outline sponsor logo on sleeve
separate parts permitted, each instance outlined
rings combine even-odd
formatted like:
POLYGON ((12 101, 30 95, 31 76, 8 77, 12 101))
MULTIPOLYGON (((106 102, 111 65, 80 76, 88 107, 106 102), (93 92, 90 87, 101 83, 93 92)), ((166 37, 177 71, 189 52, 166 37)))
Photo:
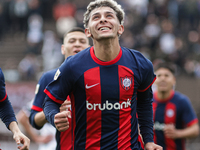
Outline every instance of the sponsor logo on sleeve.
POLYGON ((38 84, 36 85, 35 94, 37 94, 39 90, 40 84, 38 84))
POLYGON ((60 74, 61 73, 59 69, 58 69, 54 76, 54 80, 57 80, 60 74))

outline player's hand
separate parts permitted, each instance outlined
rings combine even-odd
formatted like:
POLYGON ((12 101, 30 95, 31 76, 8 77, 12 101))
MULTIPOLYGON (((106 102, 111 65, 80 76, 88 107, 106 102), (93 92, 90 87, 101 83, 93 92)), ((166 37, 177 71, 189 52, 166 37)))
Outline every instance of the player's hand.
POLYGON ((145 144, 145 150, 162 150, 164 149, 160 146, 152 142, 149 142, 145 144))
POLYGON ((65 111, 70 109, 71 105, 71 101, 67 100, 65 100, 61 106, 60 108, 60 112, 65 111))
POLYGON ((174 124, 167 124, 165 125, 163 130, 166 137, 171 139, 175 139, 178 138, 178 130, 176 129, 174 124))
POLYGON ((18 146, 18 149, 23 150, 29 150, 30 143, 30 139, 26 137, 23 133, 19 131, 20 132, 16 132, 13 134, 13 138, 16 142, 18 146), (22 146, 19 144, 24 144, 22 146))
POLYGON ((68 129, 69 127, 69 123, 68 118, 71 118, 71 112, 69 111, 62 111, 64 112, 57 113, 54 118, 54 123, 56 127, 58 130, 58 131, 62 132, 68 129))

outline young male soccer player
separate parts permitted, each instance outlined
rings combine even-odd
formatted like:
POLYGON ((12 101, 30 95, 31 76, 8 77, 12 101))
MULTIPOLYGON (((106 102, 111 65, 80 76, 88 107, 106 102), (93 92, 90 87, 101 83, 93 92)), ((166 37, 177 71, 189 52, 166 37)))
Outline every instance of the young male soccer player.
POLYGON ((174 91, 174 87, 176 82, 175 75, 175 69, 173 64, 164 62, 159 64, 155 67, 155 71, 157 78, 155 82, 156 88, 157 89, 154 93, 153 111, 154 113, 154 131, 155 129, 154 140, 156 144, 162 145, 164 149, 169 150, 185 150, 185 138, 195 137, 199 135, 199 129, 198 120, 196 115, 193 109, 189 99, 184 95, 178 92, 174 91))
POLYGON ((20 130, 17 124, 16 118, 14 112, 14 111, 10 102, 8 99, 8 98, 5 87, 5 82, 3 73, 0 67, 0 117, 5 124, 8 129, 13 133, 13 139, 16 141, 17 145, 21 144, 20 143, 24 144, 22 146, 18 146, 18 150, 19 149, 22 150, 28 150, 30 145, 30 139, 25 136, 20 130))
POLYGON ((85 32, 87 36, 92 38, 94 46, 87 49, 70 58, 61 65, 54 77, 54 81, 49 84, 45 90, 47 95, 44 110, 45 115, 48 121, 60 131, 64 131, 70 126, 72 126, 73 134, 73 149, 138 149, 142 149, 138 140, 138 119, 140 126, 140 130, 147 150, 160 150, 163 148, 153 143, 153 126, 152 97, 151 86, 155 79, 152 63, 137 51, 119 46, 119 36, 124 32, 123 22, 124 16, 124 12, 118 4, 112 0, 97 0, 90 3, 84 16, 85 32), (72 107, 72 123, 69 124, 68 119, 70 116, 69 112, 59 112, 59 107, 69 94, 71 99, 72 107), (139 115, 137 120, 136 113, 139 115))
MULTIPOLYGON (((43 109, 43 105, 45 97, 44 89, 53 79, 57 69, 54 69, 43 74, 37 85, 36 93, 31 112, 30 118, 30 122, 32 126, 40 130, 47 121, 44 114, 43 109)), ((62 54, 65 56, 65 60, 68 56, 70 56, 74 55, 78 53, 89 46, 89 40, 85 34, 83 29, 78 27, 74 27, 65 34, 62 47, 61 46, 61 50, 62 54)), ((58 132, 56 133, 56 137, 57 145, 56 150, 60 150, 64 149, 66 150, 71 149, 71 133, 70 129, 64 132, 58 132)), ((60 109, 66 109, 64 106, 60 109)))

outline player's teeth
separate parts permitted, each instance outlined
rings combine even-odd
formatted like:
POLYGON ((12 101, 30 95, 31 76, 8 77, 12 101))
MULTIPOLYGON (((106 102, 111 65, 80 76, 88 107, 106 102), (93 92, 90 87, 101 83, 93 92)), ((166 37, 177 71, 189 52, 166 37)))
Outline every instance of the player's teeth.
POLYGON ((109 28, 105 27, 104 27, 100 29, 101 31, 104 30, 109 30, 109 28))

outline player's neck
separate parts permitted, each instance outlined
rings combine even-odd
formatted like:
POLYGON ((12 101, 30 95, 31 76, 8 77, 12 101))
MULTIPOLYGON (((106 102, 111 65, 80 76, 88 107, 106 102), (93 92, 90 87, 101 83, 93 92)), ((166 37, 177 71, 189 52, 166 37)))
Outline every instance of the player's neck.
POLYGON ((110 61, 116 58, 118 55, 120 51, 120 47, 118 39, 117 38, 117 42, 116 39, 112 40, 106 40, 98 41, 94 41, 94 50, 95 56, 99 59, 103 61, 110 61))
POLYGON ((165 100, 169 98, 171 94, 171 91, 158 91, 157 95, 160 100, 165 100))

